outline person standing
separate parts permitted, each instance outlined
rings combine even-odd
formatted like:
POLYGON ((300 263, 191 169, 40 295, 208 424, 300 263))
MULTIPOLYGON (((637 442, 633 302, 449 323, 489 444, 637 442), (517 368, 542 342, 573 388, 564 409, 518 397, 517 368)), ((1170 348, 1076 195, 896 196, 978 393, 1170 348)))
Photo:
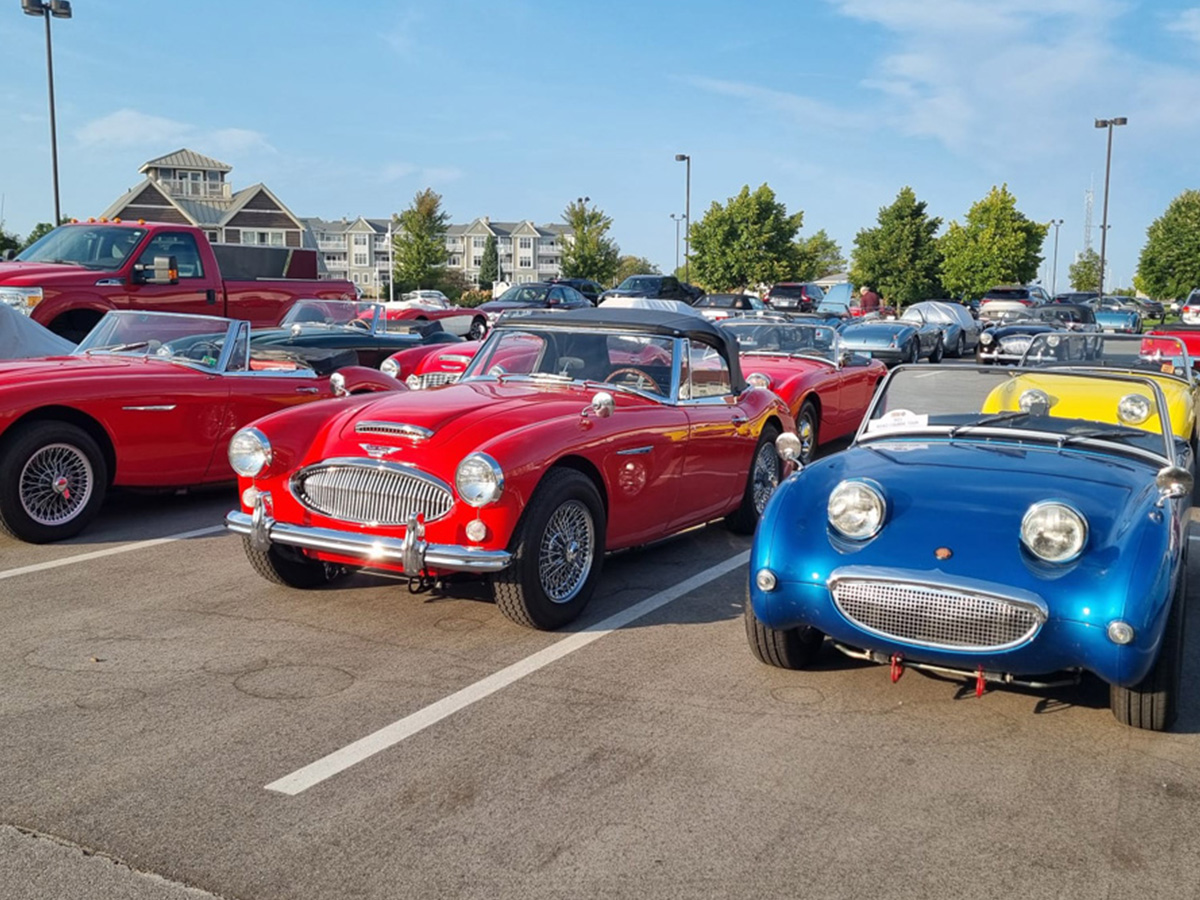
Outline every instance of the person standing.
POLYGON ((863 314, 865 314, 878 311, 880 306, 880 297, 868 285, 863 285, 860 290, 860 308, 863 314))

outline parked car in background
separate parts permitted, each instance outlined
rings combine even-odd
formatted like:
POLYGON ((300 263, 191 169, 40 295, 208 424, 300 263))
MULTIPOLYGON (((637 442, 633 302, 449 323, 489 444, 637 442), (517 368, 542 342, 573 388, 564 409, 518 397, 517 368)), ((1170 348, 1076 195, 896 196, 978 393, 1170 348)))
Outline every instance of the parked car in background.
MULTIPOLYGON (((1018 364, 1032 342, 1034 335, 1056 332, 1067 330, 1084 334, 1099 334, 1101 328, 1096 322, 1094 312, 1089 306, 1060 303, 1052 303, 1029 311, 1012 319, 1007 319, 986 329, 981 334, 975 360, 981 364, 1018 364)), ((1097 337, 1083 344, 1097 352, 1101 342, 1097 337)))
POLYGON ((984 322, 997 320, 1005 315, 1046 304, 1050 299, 1046 291, 1038 285, 1001 285, 988 290, 981 299, 979 318, 984 322))
POLYGON ((353 352, 319 348, 286 348, 254 345, 248 322, 224 318, 157 312, 110 311, 70 355, 0 362, 0 530, 27 542, 42 543, 73 537, 95 517, 109 489, 183 487, 230 481, 234 478, 223 450, 236 429, 268 413, 349 392, 396 391, 401 386, 376 370, 359 367, 353 352))
POLYGON ((363 564, 408 575, 418 587, 449 573, 489 574, 494 600, 505 615, 524 626, 558 628, 579 616, 594 592, 605 551, 640 545, 723 516, 736 532, 751 533, 781 475, 774 438, 795 428, 787 406, 769 390, 744 383, 733 338, 700 316, 669 312, 601 309, 531 314, 495 326, 461 381, 434 390, 404 392, 403 402, 342 405, 329 417, 300 412, 267 417, 240 431, 230 443, 230 461, 241 477, 238 507, 226 517, 228 528, 244 536, 244 550, 256 571, 270 581, 299 588, 316 588, 363 564))
POLYGON ((812 282, 781 282, 774 284, 768 291, 764 301, 770 308, 786 311, 812 312, 825 295, 825 291, 818 285, 812 282))
POLYGON ((693 304, 693 308, 698 310, 707 318, 717 321, 749 311, 769 309, 756 295, 737 293, 715 293, 703 296, 693 304))
POLYGON ((1190 292, 1187 298, 1182 301, 1179 308, 1179 314, 1182 321, 1186 324, 1200 324, 1200 288, 1190 292))
POLYGON ((781 397, 791 410, 800 442, 797 461, 807 465, 820 445, 854 433, 887 369, 882 362, 844 350, 836 326, 793 322, 772 322, 755 316, 726 319, 721 326, 737 340, 743 372, 750 383, 763 378, 761 383, 781 397))
POLYGON ((893 683, 909 668, 924 669, 939 678, 960 678, 981 696, 990 684, 1042 689, 1073 685, 1088 671, 1108 684, 1111 710, 1120 723, 1155 731, 1169 728, 1187 688, 1180 678, 1183 657, 1188 540, 1184 537, 1193 481, 1162 421, 1115 428, 1110 419, 1121 407, 1164 408, 1163 391, 1150 379, 1098 371, 1036 372, 1037 388, 1026 386, 1030 375, 1020 370, 902 367, 889 374, 849 449, 816 461, 781 483, 755 535, 744 618, 749 650, 764 664, 800 670, 816 664, 827 645, 854 659, 888 665, 893 683), (1058 399, 1088 395, 1096 412, 1058 399))
POLYGON ((594 304, 598 302, 599 297, 605 290, 602 285, 593 280, 585 278, 556 278, 551 280, 551 283, 568 285, 578 291, 590 300, 594 304))
POLYGON ((591 308, 594 304, 589 299, 569 285, 549 282, 533 282, 515 285, 504 291, 500 296, 477 307, 477 311, 487 318, 481 326, 477 320, 472 326, 469 336, 472 340, 480 340, 504 312, 511 310, 530 310, 545 309, 562 310, 591 308))
POLYGON ((927 300, 914 303, 905 308, 898 321, 920 325, 933 324, 942 330, 946 356, 961 358, 977 346, 981 330, 980 325, 967 307, 951 301, 935 300, 927 300))
POLYGON ((882 360, 885 364, 914 363, 925 357, 932 363, 940 363, 945 353, 944 334, 941 326, 930 322, 905 321, 875 316, 868 316, 850 320, 841 327, 841 345, 849 351, 882 360))
POLYGON ((347 280, 318 280, 317 251, 308 249, 210 244, 204 231, 193 226, 113 221, 68 223, 53 230, 17 255, 14 261, 0 262, 0 300, 74 343, 80 341, 109 309, 157 310, 245 319, 257 326, 273 325, 297 297, 353 299, 356 287, 347 280))
POLYGON ((427 389, 458 381, 482 345, 482 341, 465 341, 458 344, 428 345, 406 349, 393 354, 381 364, 381 371, 401 381, 412 390, 427 389))
POLYGON ((1143 329, 1143 311, 1141 307, 1116 297, 1103 297, 1089 301, 1101 330, 1110 333, 1139 334, 1143 329))
POLYGON ((359 365, 378 368, 385 359, 400 350, 420 345, 456 343, 464 339, 443 330, 438 322, 389 319, 382 303, 364 301, 326 300, 304 299, 296 302, 287 312, 276 328, 255 330, 251 338, 256 346, 285 349, 296 348, 322 348, 354 351, 359 365))
POLYGON ((394 302, 382 302, 389 323, 410 321, 417 322, 436 322, 441 330, 463 337, 476 333, 480 335, 486 330, 487 316, 473 308, 461 307, 453 304, 439 291, 419 291, 404 295, 405 299, 394 302))
POLYGON ((1161 301, 1148 298, 1134 297, 1122 295, 1112 295, 1114 298, 1133 306, 1140 308, 1142 315, 1143 321, 1156 319, 1161 322, 1165 320, 1166 308, 1161 301))
POLYGON ((683 301, 690 304, 697 298, 693 292, 686 288, 675 276, 650 274, 628 276, 615 288, 606 291, 601 294, 598 303, 603 304, 606 299, 613 297, 643 297, 683 301))
POLYGON ((1052 299, 1052 303, 1083 304, 1093 300, 1099 297, 1098 292, 1092 291, 1072 291, 1056 293, 1052 299))
POLYGON ((419 289, 402 294, 398 304, 416 305, 420 306, 425 305, 437 308, 445 308, 452 305, 449 299, 442 291, 433 289, 419 289))

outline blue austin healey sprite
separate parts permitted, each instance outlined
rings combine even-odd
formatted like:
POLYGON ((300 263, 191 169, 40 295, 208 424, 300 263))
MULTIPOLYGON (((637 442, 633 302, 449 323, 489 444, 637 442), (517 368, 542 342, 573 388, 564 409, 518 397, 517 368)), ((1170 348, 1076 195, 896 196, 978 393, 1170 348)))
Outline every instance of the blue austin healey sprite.
MULTIPOLYGON (((1042 688, 1072 683, 1091 672, 1109 685, 1112 712, 1124 724, 1157 731, 1170 727, 1179 698, 1186 588, 1186 527, 1193 485, 1190 448, 1172 434, 1168 404, 1155 381, 1132 374, 1046 370, 901 366, 888 375, 849 448, 788 475, 765 510, 753 543, 745 624, 751 652, 763 663, 802 670, 826 647, 891 667, 893 680, 908 666, 969 680, 981 695, 990 683, 1042 688)), ((776 443, 784 459, 796 457, 794 435, 776 443)))

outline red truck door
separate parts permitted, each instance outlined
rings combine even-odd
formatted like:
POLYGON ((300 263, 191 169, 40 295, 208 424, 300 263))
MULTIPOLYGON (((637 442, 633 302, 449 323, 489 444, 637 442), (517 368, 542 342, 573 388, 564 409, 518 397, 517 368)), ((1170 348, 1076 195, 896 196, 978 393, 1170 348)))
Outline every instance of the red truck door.
POLYGON ((182 313, 224 315, 224 303, 219 275, 212 254, 202 254, 194 235, 185 231, 159 231, 144 246, 134 264, 152 266, 155 257, 175 256, 179 274, 177 284, 136 284, 131 268, 127 288, 127 308, 134 310, 159 310, 182 313))

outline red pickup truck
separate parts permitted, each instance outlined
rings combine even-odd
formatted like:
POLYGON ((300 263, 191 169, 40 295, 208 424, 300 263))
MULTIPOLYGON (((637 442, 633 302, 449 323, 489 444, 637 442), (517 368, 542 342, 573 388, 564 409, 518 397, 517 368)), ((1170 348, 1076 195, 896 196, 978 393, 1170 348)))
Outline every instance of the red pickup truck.
POLYGON ((66 224, 53 230, 10 261, 0 262, 0 302, 9 304, 56 333, 78 343, 109 309, 136 309, 205 314, 247 320, 256 325, 274 325, 297 298, 355 299, 355 286, 348 281, 318 280, 316 251, 296 248, 223 245, 210 245, 203 231, 194 227, 147 222, 95 221, 66 224))

